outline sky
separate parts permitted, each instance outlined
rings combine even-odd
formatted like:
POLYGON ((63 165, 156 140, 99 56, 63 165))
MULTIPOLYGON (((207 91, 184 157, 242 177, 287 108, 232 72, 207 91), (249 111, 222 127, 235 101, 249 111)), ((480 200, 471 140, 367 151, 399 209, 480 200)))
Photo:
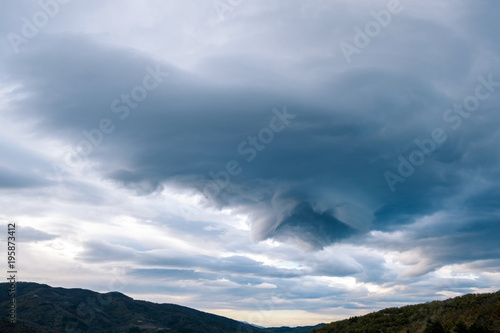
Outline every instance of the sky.
POLYGON ((379 309, 442 299, 469 293, 491 292, 500 289, 500 147, 500 42, 498 33, 499 1, 323 0, 187 0, 113 1, 43 0, 39 1, 2 1, 0 15, 0 222, 6 243, 8 223, 16 223, 18 279, 61 287, 123 292, 133 298, 164 303, 175 303, 263 326, 310 325, 365 314, 379 309))

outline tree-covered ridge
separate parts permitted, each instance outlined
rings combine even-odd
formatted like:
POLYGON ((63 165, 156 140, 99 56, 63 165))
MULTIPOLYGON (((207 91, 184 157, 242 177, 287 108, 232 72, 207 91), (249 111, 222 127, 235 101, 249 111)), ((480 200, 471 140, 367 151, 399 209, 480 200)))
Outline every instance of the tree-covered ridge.
MULTIPOLYGON (((82 333, 86 332, 99 333, 237 333, 303 333, 311 331, 312 327, 303 327, 291 328, 287 327, 262 329, 235 320, 185 307, 173 304, 160 304, 133 299, 119 292, 99 293, 90 290, 57 288, 43 284, 24 282, 18 282, 16 288, 17 322, 14 326, 8 323, 6 309, 4 316, 0 317, 0 333, 62 333, 82 333)), ((8 283, 0 283, 0 289, 6 292, 0 292, 0 307, 7 309, 9 298, 7 293, 8 283)))
POLYGON ((415 305, 411 305, 398 308, 389 308, 363 316, 355 317, 340 321, 334 322, 313 330, 312 333, 377 333, 381 332, 388 333, 446 333, 481 333, 500 332, 500 291, 495 293, 481 294, 470 294, 442 301, 436 301, 415 305))
MULTIPOLYGON (((435 301, 422 304, 405 306, 400 308, 389 308, 365 315, 331 323, 321 327, 301 327, 259 328, 223 317, 172 304, 159 304, 135 300, 117 292, 101 294, 89 290, 56 288, 36 283, 18 283, 16 297, 18 322, 15 327, 8 324, 5 316, 0 319, 0 332, 19 333, 79 332, 124 333, 251 333, 306 333, 310 331, 314 333, 444 333, 500 333, 500 292, 485 294, 471 294, 442 301, 435 301)), ((0 307, 7 308, 8 297, 6 293, 0 293, 0 307)), ((0 283, 0 288, 6 290, 7 283, 0 283)))
MULTIPOLYGON (((9 325, 5 320, 0 321, 0 332, 63 332, 128 333, 154 333, 231 333, 239 331, 253 333, 261 332, 261 330, 234 320, 173 304, 160 304, 136 300, 117 292, 113 292, 104 294, 82 289, 76 289, 54 288, 47 285, 32 283, 17 283, 17 293, 16 297, 18 322, 15 326, 9 325)), ((0 306, 6 309, 7 293, 0 293, 0 306)), ((0 287, 6 291, 5 284, 1 283, 0 287)))

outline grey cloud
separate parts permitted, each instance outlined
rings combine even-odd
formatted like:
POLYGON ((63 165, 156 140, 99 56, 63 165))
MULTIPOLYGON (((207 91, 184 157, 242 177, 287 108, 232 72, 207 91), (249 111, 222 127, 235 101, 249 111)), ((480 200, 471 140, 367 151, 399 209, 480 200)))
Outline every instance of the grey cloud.
POLYGON ((163 280, 167 279, 175 281, 184 280, 215 279, 218 275, 210 273, 197 272, 193 270, 171 269, 135 269, 133 272, 129 273, 131 276, 145 278, 160 278, 163 280))
MULTIPOLYGON (((377 236, 371 236, 364 243, 382 250, 391 250, 400 252, 413 251, 416 260, 408 271, 407 276, 412 277, 422 276, 446 265, 472 264, 478 261, 496 259, 500 255, 495 236, 500 228, 499 220, 466 217, 455 215, 445 217, 439 218, 431 225, 427 224, 421 226, 417 223, 402 228, 401 236, 396 239, 377 239, 377 236)), ((495 271, 494 265, 484 265, 484 271, 495 271)))
POLYGON ((218 258, 204 255, 190 255, 177 251, 172 250, 168 251, 138 251, 126 246, 99 241, 89 241, 84 243, 84 250, 77 256, 82 260, 86 262, 107 262, 111 261, 126 262, 137 265, 151 265, 168 269, 196 270, 201 272, 212 273, 230 273, 253 276, 264 277, 271 277, 292 278, 305 274, 299 270, 291 269, 279 269, 272 266, 268 266, 244 256, 234 256, 218 258))
POLYGON ((83 244, 84 250, 77 256, 82 260, 86 262, 98 262, 121 261, 125 261, 134 260, 137 256, 138 252, 130 248, 122 245, 110 244, 106 242, 98 241, 88 241, 83 244))
POLYGON ((0 154, 7 158, 3 158, 0 165, 0 188, 20 188, 43 187, 54 185, 53 181, 49 180, 52 175, 50 173, 51 171, 48 165, 48 161, 41 157, 36 153, 24 147, 13 141, 0 137, 0 154))
MULTIPOLYGON (((370 69, 346 70, 341 76, 321 78, 330 81, 328 85, 319 85, 321 94, 283 92, 277 95, 264 91, 257 77, 265 77, 265 72, 245 81, 237 88, 211 86, 203 79, 165 64, 160 65, 170 76, 122 121, 110 109, 111 102, 141 82, 148 65, 153 66, 153 60, 129 50, 109 48, 78 38, 48 38, 47 43, 27 50, 22 56, 11 61, 18 81, 29 74, 32 79, 24 84, 22 91, 33 96, 18 103, 19 114, 42 118, 36 131, 40 134, 56 131, 65 138, 82 139, 81 131, 94 129, 102 117, 110 117, 117 130, 104 138, 105 143, 94 150, 90 158, 100 160, 100 171, 105 176, 147 193, 161 187, 163 182, 176 182, 203 192, 212 180, 208 173, 224 170, 228 161, 237 160, 243 171, 215 198, 215 205, 238 207, 258 217, 253 220, 253 233, 256 240, 270 238, 285 239, 296 238, 311 247, 318 248, 367 230, 372 226, 379 229, 414 221, 416 217, 431 213, 441 206, 446 196, 463 188, 465 179, 456 172, 463 168, 458 162, 448 163, 438 160, 452 148, 458 157, 471 153, 474 141, 483 139, 475 133, 483 127, 481 123, 461 140, 470 139, 466 145, 457 145, 453 137, 403 184, 399 184, 397 193, 390 192, 383 176, 384 171, 397 169, 399 154, 406 156, 415 148, 413 141, 428 136, 433 127, 444 126, 441 118, 444 110, 454 102, 435 87, 433 78, 402 68, 402 74, 370 69), (250 163, 246 160, 249 156, 237 153, 239 144, 269 125, 275 107, 281 109, 284 104, 295 117, 250 163), (366 211, 362 222, 349 214, 341 218, 328 212, 345 203, 366 211), (65 44, 72 45, 56 55, 48 50, 65 44), (272 198, 285 198, 277 205, 268 204, 272 198), (48 91, 42 102, 40 91, 48 91), (70 79, 74 84, 65 84, 70 79)), ((241 69, 237 67, 230 72, 236 78, 241 69)), ((477 166, 481 161, 478 156, 470 167, 477 166)), ((243 59, 239 60, 251 68, 252 63, 243 59)))
MULTIPOLYGON (((220 258, 151 251, 97 241, 88 243, 78 259, 87 262, 117 262, 154 265, 166 271, 136 271, 145 275, 168 275, 212 281, 216 272, 238 283, 286 278, 280 289, 307 275, 353 276, 360 282, 372 282, 388 286, 397 285, 399 279, 416 285, 403 296, 389 295, 377 302, 366 296, 363 300, 369 307, 410 298, 417 301, 437 294, 433 291, 417 293, 417 286, 438 289, 443 281, 424 282, 437 268, 456 263, 496 273, 499 185, 498 134, 500 94, 493 95, 455 131, 443 118, 444 111, 474 92, 478 76, 491 74, 498 82, 498 37, 494 30, 499 6, 490 3, 450 5, 444 19, 435 20, 427 4, 405 3, 405 10, 347 66, 337 45, 341 41, 352 41, 355 25, 363 26, 373 5, 367 5, 365 14, 345 4, 301 1, 275 1, 260 6, 250 4, 205 38, 212 41, 188 53, 196 64, 188 71, 161 60, 161 70, 170 74, 124 119, 125 111, 113 112, 110 105, 143 81, 147 66, 156 67, 157 59, 132 48, 120 48, 95 41, 95 36, 75 33, 41 34, 16 57, 3 56, 2 75, 6 84, 19 85, 9 97, 18 97, 7 115, 15 121, 33 120, 33 136, 68 142, 73 145, 85 138, 80 131, 95 129, 102 118, 110 118, 116 127, 88 157, 100 176, 146 195, 153 193, 169 182, 202 194, 208 184, 214 184, 208 173, 224 170, 230 160, 238 161, 242 169, 218 195, 207 199, 207 204, 250 215, 254 241, 273 239, 297 245, 312 254, 332 244, 350 244, 385 251, 407 252, 421 250, 422 259, 406 276, 395 277, 380 257, 353 253, 348 263, 336 258, 311 264, 299 257, 305 269, 278 269, 242 256, 220 258), (449 138, 392 193, 383 177, 385 171, 397 172, 400 156, 407 157, 416 148, 415 139, 425 140, 436 127, 443 128, 449 138), (283 109, 284 105, 295 118, 248 163, 248 155, 238 153, 238 146, 270 125, 274 108, 283 109), (448 219, 422 229, 415 221, 442 211, 448 219), (367 231, 403 232, 401 240, 378 239, 367 231)), ((12 188, 45 185, 50 161, 35 161, 44 177, 37 177, 31 169, 18 167, 28 161, 20 159, 0 167, 0 186, 12 188)), ((205 225, 192 222, 169 227, 177 232, 220 240, 226 231, 202 230, 205 225)), ((312 291, 304 287, 290 293, 290 298, 323 298, 330 292, 343 297, 345 292, 337 290, 312 291)), ((65 180, 75 190, 95 203, 105 202, 105 194, 65 180)), ((339 301, 329 299, 317 305, 356 307, 344 298, 339 301)), ((465 280, 456 290, 465 291, 472 286, 486 286, 486 282, 465 280)), ((243 297, 249 291, 230 291, 243 297)), ((284 258, 299 254, 277 253, 284 258)), ((161 216, 155 222, 168 224, 161 216)), ((310 307, 305 300, 300 306, 310 307)), ((15 156, 12 149, 6 155, 15 156)))
POLYGON ((59 235, 52 234, 30 227, 25 227, 21 225, 19 228, 18 237, 18 241, 23 242, 34 242, 50 240, 57 238, 59 235))
POLYGON ((289 278, 302 275, 300 271, 291 269, 279 269, 271 266, 267 266, 261 263, 243 256, 235 256, 219 258, 204 256, 191 256, 187 257, 178 254, 169 258, 162 255, 144 256, 144 262, 152 265, 196 268, 213 272, 234 273, 251 275, 256 276, 289 278))

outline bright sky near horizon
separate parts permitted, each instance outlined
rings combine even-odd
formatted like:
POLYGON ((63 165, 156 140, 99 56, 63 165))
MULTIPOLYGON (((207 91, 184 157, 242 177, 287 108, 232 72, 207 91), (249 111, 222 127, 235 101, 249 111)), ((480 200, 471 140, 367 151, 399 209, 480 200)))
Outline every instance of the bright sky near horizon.
POLYGON ((16 222, 19 280, 104 291, 117 290, 137 299, 179 304, 263 326, 311 325, 396 306, 500 289, 500 49, 498 1, 324 0, 138 0, 4 1, 0 6, 0 124, 0 221, 5 242, 8 223, 16 222))

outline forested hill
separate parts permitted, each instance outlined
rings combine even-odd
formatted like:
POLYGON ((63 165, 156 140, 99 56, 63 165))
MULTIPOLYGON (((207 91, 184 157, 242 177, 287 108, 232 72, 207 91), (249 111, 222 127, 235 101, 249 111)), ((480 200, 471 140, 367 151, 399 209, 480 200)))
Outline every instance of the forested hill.
POLYGON ((15 328, 7 323, 7 310, 9 302, 7 283, 0 283, 0 307, 6 310, 0 320, 0 333, 43 333, 55 332, 80 333, 86 332, 107 333, 267 333, 306 333, 311 331, 315 333, 422 333, 500 333, 500 292, 485 294, 471 294, 442 301, 435 301, 422 304, 405 306, 400 308, 390 308, 366 315, 335 322, 326 325, 320 324, 314 327, 280 328, 259 328, 227 318, 172 304, 160 304, 136 300, 117 292, 103 294, 83 289, 54 288, 43 284, 23 282, 17 284, 16 291, 17 315, 18 321, 15 328))
POLYGON ((310 332, 313 327, 305 327, 291 328, 287 327, 262 329, 224 317, 173 304, 159 304, 150 302, 135 300, 121 293, 113 292, 103 294, 88 290, 56 288, 43 284, 27 282, 18 282, 16 286, 17 322, 14 326, 8 323, 7 317, 9 301, 8 291, 9 283, 0 283, 0 306, 5 312, 0 318, 0 333, 82 333, 86 332, 99 333, 235 333, 299 333, 310 332))
POLYGON ((398 308, 389 308, 362 316, 349 318, 345 320, 334 322, 313 330, 314 333, 386 333, 446 333, 481 333, 500 332, 500 291, 495 293, 481 294, 470 294, 442 301, 436 301, 415 305, 411 305, 398 308))

